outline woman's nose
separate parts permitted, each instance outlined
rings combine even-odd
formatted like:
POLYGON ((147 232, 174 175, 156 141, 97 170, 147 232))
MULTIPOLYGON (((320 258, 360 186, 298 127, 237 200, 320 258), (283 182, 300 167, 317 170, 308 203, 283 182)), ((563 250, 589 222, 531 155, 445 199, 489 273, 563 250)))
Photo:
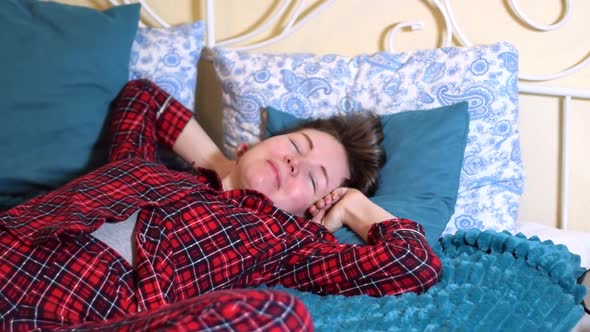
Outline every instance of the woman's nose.
POLYGON ((289 173, 293 175, 295 175, 298 173, 299 167, 299 160, 295 157, 291 156, 287 156, 285 157, 288 168, 289 173))

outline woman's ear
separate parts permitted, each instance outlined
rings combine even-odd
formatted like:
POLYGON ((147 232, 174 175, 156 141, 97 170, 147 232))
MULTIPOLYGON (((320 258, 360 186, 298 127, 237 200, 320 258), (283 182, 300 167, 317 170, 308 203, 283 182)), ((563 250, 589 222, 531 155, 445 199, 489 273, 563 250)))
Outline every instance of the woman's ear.
POLYGON ((248 145, 244 143, 237 147, 236 152, 237 157, 240 158, 248 149, 248 145))

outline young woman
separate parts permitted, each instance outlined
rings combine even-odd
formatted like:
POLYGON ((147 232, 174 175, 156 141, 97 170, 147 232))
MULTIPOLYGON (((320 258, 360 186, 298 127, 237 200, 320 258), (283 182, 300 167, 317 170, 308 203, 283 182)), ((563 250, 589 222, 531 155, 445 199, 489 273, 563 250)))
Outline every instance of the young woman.
POLYGON ((108 164, 71 182, 59 189, 0 214, 0 320, 5 328, 67 325, 109 319, 122 319, 138 311, 156 310, 219 290, 250 287, 280 285, 323 294, 367 294, 373 296, 424 291, 438 281, 441 264, 425 240, 422 227, 413 221, 397 218, 371 202, 366 195, 373 191, 383 155, 378 146, 382 137, 378 118, 366 115, 316 121, 294 131, 267 139, 249 149, 240 149, 237 161, 227 160, 192 117, 192 113, 151 82, 134 81, 127 84, 114 104, 111 127, 112 147, 108 164), (135 247, 131 262, 125 261, 116 250, 91 234, 106 222, 115 223, 126 219, 138 211, 131 244, 135 247), (156 161, 156 143, 165 144, 197 168, 196 174, 172 171, 156 161), (346 224, 367 241, 366 245, 339 244, 331 232, 346 224))

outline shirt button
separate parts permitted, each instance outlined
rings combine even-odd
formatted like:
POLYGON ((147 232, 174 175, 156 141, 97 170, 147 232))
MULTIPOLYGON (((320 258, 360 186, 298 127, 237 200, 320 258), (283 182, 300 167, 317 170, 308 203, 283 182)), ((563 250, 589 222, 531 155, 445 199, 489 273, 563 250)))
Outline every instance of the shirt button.
POLYGON ((142 233, 139 234, 139 239, 141 243, 145 243, 146 242, 146 238, 144 234, 142 233))

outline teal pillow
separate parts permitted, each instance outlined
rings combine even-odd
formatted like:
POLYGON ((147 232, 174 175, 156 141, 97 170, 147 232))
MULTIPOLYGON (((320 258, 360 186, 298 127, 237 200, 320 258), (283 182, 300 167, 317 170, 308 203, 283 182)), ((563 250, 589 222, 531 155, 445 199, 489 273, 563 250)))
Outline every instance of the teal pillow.
POLYGON ((105 123, 109 105, 128 80, 131 46, 138 27, 140 5, 117 6, 103 12, 88 8, 34 0, 1 0, 0 5, 0 45, 4 45, 0 57, 0 89, 2 96, 0 103, 0 193, 15 194, 33 192, 56 187, 87 171, 92 164, 97 141, 105 123))
MULTIPOLYGON (((425 229, 427 241, 434 246, 437 242, 446 225, 453 214, 458 193, 459 181, 469 124, 469 118, 467 101, 430 110, 409 111, 381 116, 384 133, 383 147, 386 153, 387 160, 380 174, 377 190, 371 200, 398 217, 410 219, 420 223, 425 229)), ((303 120, 281 111, 268 107, 265 131, 267 136, 271 136, 298 125, 303 120)), ((334 233, 339 240, 346 243, 362 243, 362 240, 346 227, 334 233)))

